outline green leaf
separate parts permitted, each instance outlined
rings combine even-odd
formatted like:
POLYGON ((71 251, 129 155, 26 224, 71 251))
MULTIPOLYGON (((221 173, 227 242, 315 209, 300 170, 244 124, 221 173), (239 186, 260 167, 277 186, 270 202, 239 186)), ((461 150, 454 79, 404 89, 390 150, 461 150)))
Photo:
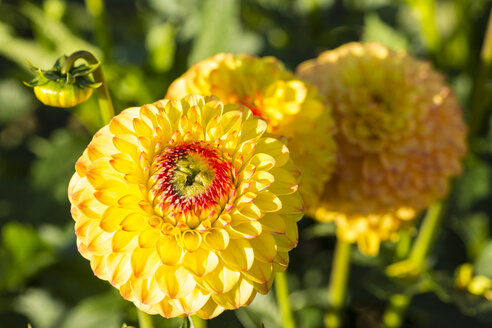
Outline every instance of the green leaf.
POLYGON ((376 41, 389 48, 395 50, 407 50, 409 44, 403 34, 394 29, 389 25, 385 23, 381 20, 377 14, 371 13, 365 15, 364 19, 365 25, 364 31, 362 37, 362 41, 367 42, 372 41, 376 41))
POLYGON ((19 81, 12 79, 2 79, 0 82, 0 103, 2 107, 0 111, 0 123, 8 123, 19 117, 26 115, 35 109, 36 103, 33 96, 32 89, 29 89, 22 85, 19 81))
POLYGON ((148 31, 146 38, 146 47, 149 53, 149 60, 152 67, 156 72, 166 72, 171 68, 174 62, 175 47, 176 30, 174 26, 169 23, 154 26, 148 31))
POLYGON ((74 172, 74 166, 76 161, 87 144, 87 139, 79 137, 63 129, 54 132, 50 139, 46 140, 39 137, 33 138, 30 143, 30 149, 38 156, 33 164, 31 172, 33 185, 40 190, 47 190, 51 192, 60 203, 67 203, 67 187, 70 179, 74 172))
POLYGON ((466 169, 462 177, 456 181, 455 191, 458 196, 456 202, 457 205, 460 210, 469 210, 473 205, 489 196, 491 191, 491 169, 487 162, 476 157, 469 156, 466 160, 466 169))
POLYGON ((485 246, 482 249, 479 255, 474 264, 475 271, 476 275, 483 275, 492 278, 492 240, 489 240, 485 246))
MULTIPOLYGON (((67 54, 82 49, 86 50, 94 54, 97 58, 101 58, 102 53, 98 48, 76 35, 65 25, 61 21, 47 15, 37 6, 29 2, 22 2, 21 11, 34 24, 34 28, 52 42, 52 43, 56 50, 54 53, 57 59, 62 54, 67 54)), ((55 59, 54 57, 51 62, 47 65, 50 65, 55 59)))
POLYGON ((264 323, 267 328, 278 328, 282 327, 281 318, 279 311, 274 298, 274 293, 269 293, 266 295, 257 295, 254 300, 249 306, 235 310, 234 312, 241 323, 246 328, 255 328, 260 327, 264 323))
POLYGON ((54 257, 52 249, 41 240, 34 228, 15 222, 9 222, 3 226, 1 233, 3 246, 0 250, 0 290, 16 288, 24 284, 26 279, 35 274, 40 270, 54 262, 54 257))
POLYGON ((260 40, 256 35, 245 33, 242 29, 239 17, 240 3, 234 0, 204 0, 200 17, 201 23, 201 30, 195 39, 191 53, 188 59, 190 65, 219 52, 245 52, 253 54, 259 50, 260 46, 260 40))
POLYGON ((49 328, 58 326, 59 321, 65 312, 66 308, 63 303, 58 300, 55 300, 47 291, 40 289, 33 289, 35 288, 27 290, 21 295, 14 300, 14 309, 18 312, 25 315, 33 325, 36 328, 49 328))
POLYGON ((91 328, 98 327, 117 328, 121 327, 121 322, 123 321, 121 308, 125 305, 125 302, 117 292, 110 292, 85 299, 67 313, 66 316, 62 322, 58 327, 63 328, 91 328))
POLYGON ((435 272, 434 277, 434 287, 439 286, 433 290, 439 290, 436 294, 443 302, 451 302, 457 305, 461 312, 469 316, 478 316, 477 319, 485 319, 484 322, 489 322, 492 317, 492 303, 483 296, 470 294, 469 292, 455 288, 454 281, 454 277, 444 272, 435 272), (478 315, 484 315, 488 317, 488 319, 482 318, 478 315))
POLYGON ((451 225, 454 231, 458 234, 465 244, 468 256, 470 261, 475 261, 489 238, 489 216, 484 213, 473 213, 465 215, 462 217, 452 217, 451 225))

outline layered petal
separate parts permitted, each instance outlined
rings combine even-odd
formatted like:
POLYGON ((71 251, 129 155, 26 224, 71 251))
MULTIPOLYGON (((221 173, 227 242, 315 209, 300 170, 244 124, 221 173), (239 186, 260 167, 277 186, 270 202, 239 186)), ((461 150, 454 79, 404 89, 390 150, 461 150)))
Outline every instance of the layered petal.
POLYGON ((168 317, 196 315, 209 320, 225 310, 248 305, 257 293, 265 293, 270 289, 276 269, 284 270, 288 262, 288 252, 297 240, 297 221, 302 215, 296 171, 289 157, 289 150, 279 137, 266 136, 267 122, 253 115, 245 106, 235 104, 225 105, 217 99, 191 95, 178 101, 162 100, 150 105, 125 110, 98 132, 76 165, 76 171, 69 185, 69 196, 79 252, 90 261, 94 275, 110 282, 124 298, 132 302, 143 311, 168 317))

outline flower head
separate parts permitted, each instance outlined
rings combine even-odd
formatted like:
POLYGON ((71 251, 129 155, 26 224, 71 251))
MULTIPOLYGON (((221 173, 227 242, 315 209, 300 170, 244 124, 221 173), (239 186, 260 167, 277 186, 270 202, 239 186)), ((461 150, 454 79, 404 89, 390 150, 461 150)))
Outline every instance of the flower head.
POLYGON ((350 43, 331 51, 326 51, 317 58, 301 64, 298 69, 300 76, 316 85, 325 99, 334 108, 334 117, 339 127, 336 139, 339 144, 337 166, 330 182, 325 185, 322 200, 317 206, 316 217, 322 220, 334 220, 337 224, 339 237, 349 241, 357 241, 361 250, 368 254, 377 254, 381 241, 395 238, 397 230, 414 219, 416 215, 436 200, 445 196, 448 190, 449 178, 459 174, 461 170, 460 160, 466 151, 465 140, 466 129, 461 116, 461 110, 453 93, 444 83, 444 78, 432 69, 428 63, 419 61, 404 53, 395 53, 376 43, 350 43))
POLYGON ((220 101, 196 96, 188 96, 179 101, 162 100, 150 105, 125 110, 97 133, 76 164, 76 171, 69 185, 69 197, 72 207, 78 249, 90 262, 95 275, 110 282, 126 298, 143 311, 168 317, 197 315, 203 318, 213 318, 226 309, 233 309, 249 304, 258 292, 265 294, 271 286, 275 272, 284 270, 288 263, 288 251, 295 247, 298 239, 296 222, 302 217, 302 203, 297 189, 296 170, 292 164, 287 147, 277 139, 264 135, 268 125, 241 105, 223 105, 220 101))
POLYGON ((313 87, 295 77, 292 73, 285 69, 282 63, 272 57, 260 58, 243 54, 236 55, 229 53, 221 53, 194 65, 181 77, 172 83, 165 98, 178 99, 187 94, 193 93, 218 96, 223 102, 242 104, 250 108, 254 115, 261 117, 268 121, 268 131, 287 137, 292 159, 302 174, 300 190, 307 208, 313 204, 321 194, 323 183, 327 181, 333 169, 335 160, 335 144, 332 137, 334 126, 330 115, 329 108, 323 105, 319 96, 313 87), (323 140, 312 137, 320 134, 326 135, 323 140))

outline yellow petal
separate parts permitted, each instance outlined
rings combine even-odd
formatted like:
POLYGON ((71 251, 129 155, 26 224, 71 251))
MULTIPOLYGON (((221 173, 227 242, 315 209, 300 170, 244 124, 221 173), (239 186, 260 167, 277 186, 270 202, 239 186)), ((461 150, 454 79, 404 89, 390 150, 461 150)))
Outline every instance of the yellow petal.
POLYGON ((254 260, 254 252, 251 246, 248 241, 241 239, 231 239, 227 248, 223 251, 219 252, 219 256, 228 268, 232 270, 239 271, 248 271, 251 267, 254 260))
POLYGON ((160 231, 156 229, 152 228, 150 228, 141 232, 140 232, 138 240, 140 248, 150 248, 153 250, 157 249, 156 248, 157 243, 161 235, 160 231))
POLYGON ((196 276, 201 277, 207 274, 216 268, 219 262, 217 255, 213 252, 201 248, 194 252, 186 252, 184 256, 182 264, 188 270, 196 276))
MULTIPOLYGON (((122 215, 123 219, 120 224, 121 228, 123 231, 132 232, 137 232, 143 230, 147 225, 148 216, 144 215, 140 213, 131 213, 125 216, 122 215)), ((125 212, 128 213, 128 211, 125 212)))
POLYGON ((267 122, 262 119, 254 118, 256 119, 248 120, 244 121, 243 124, 241 131, 241 142, 243 142, 249 140, 253 140, 255 141, 259 139, 267 129, 267 122))
POLYGON ((112 142, 115 147, 116 148, 122 153, 128 154, 129 155, 133 158, 138 158, 138 155, 140 152, 137 145, 138 145, 138 138, 133 135, 125 134, 121 134, 113 137, 112 142))
POLYGON ((120 230, 115 232, 111 241, 111 245, 113 252, 120 252, 125 253, 132 252, 138 245, 138 233, 134 232, 128 232, 120 230))
POLYGON ((255 238, 250 240, 250 243, 253 248, 255 254, 255 258, 265 262, 269 263, 273 261, 277 253, 277 247, 276 242, 273 236, 269 232, 265 232, 255 238))
POLYGON ((251 268, 251 269, 242 274, 251 282, 256 282, 260 284, 264 284, 268 282, 274 274, 273 269, 273 264, 260 261, 256 259, 255 260, 251 268))
POLYGON ((280 250, 278 250, 276 257, 273 263, 274 265, 274 270, 278 272, 284 272, 287 267, 289 263, 289 258, 288 253, 286 250, 285 252, 280 250))
POLYGON ((123 218, 129 213, 127 210, 116 207, 111 206, 106 209, 102 215, 99 225, 104 231, 109 232, 114 232, 118 229, 123 218))
POLYGON ((162 262, 164 264, 171 266, 177 265, 181 263, 183 256, 183 250, 178 244, 175 238, 166 236, 161 236, 157 244, 157 251, 162 262))
POLYGON ((156 270, 155 277, 159 287, 166 296, 172 299, 184 297, 192 292, 196 285, 193 275, 181 267, 177 267, 164 265, 162 265, 156 270))
POLYGON ((257 172, 259 170, 267 171, 271 169, 275 166, 276 162, 274 158, 271 155, 263 153, 257 153, 250 159, 249 163, 256 167, 257 172))
POLYGON ((262 224, 257 221, 251 221, 238 224, 234 224, 235 222, 225 228, 234 239, 243 238, 250 239, 255 238, 261 234, 262 230, 262 224))
POLYGON ((138 247, 134 249, 131 255, 131 266, 135 277, 144 279, 149 277, 154 274, 155 271, 160 263, 160 260, 154 249, 148 248, 142 248, 138 247))
POLYGON ((134 118, 132 121, 133 125, 133 129, 138 136, 143 136, 149 138, 149 137, 153 137, 154 133, 153 129, 142 119, 140 118, 134 118))
POLYGON ((118 151, 113 147, 111 141, 112 136, 108 130, 108 126, 106 126, 97 131, 87 148, 87 154, 90 160, 94 161, 102 157, 105 157, 118 151))
POLYGON ((113 169, 114 168, 117 171, 121 173, 126 174, 131 173, 138 169, 134 160, 130 155, 122 153, 117 153, 112 155, 110 160, 109 163, 113 169))
POLYGON ((294 176, 286 170, 282 168, 276 168, 270 171, 270 172, 275 178, 274 182, 269 186, 268 190, 272 192, 277 195, 284 195, 291 194, 298 190, 298 184, 294 176))
POLYGON ((162 299, 156 306, 159 314, 166 318, 174 318, 180 316, 184 314, 182 310, 173 305, 169 303, 170 299, 166 298, 162 299))
POLYGON ((231 290, 235 286, 239 280, 241 276, 239 272, 227 269, 224 265, 218 265, 216 269, 203 277, 199 281, 202 286, 212 293, 218 294, 222 294, 227 292, 231 290))
POLYGON ((132 123, 132 118, 138 117, 139 109, 138 107, 129 108, 124 110, 117 116, 113 117, 109 125, 109 131, 113 134, 130 134, 134 133, 132 123))
POLYGON ((137 300, 138 300, 144 304, 149 305, 155 304, 161 301, 164 297, 163 293, 158 286, 154 276, 146 278, 140 278, 132 277, 130 280, 131 288, 137 300))
POLYGON ((275 158, 275 163, 277 167, 281 167, 288 161, 289 157, 289 151, 286 145, 280 141, 270 137, 266 137, 268 138, 263 138, 258 141, 256 145, 256 152, 268 154, 274 158, 275 158))
POLYGON ((81 212, 85 215, 91 218, 95 219, 99 219, 104 211, 106 210, 107 206, 98 201, 93 195, 93 188, 86 187, 80 194, 78 203, 76 205, 81 212))
POLYGON ((241 279, 236 285, 233 289, 226 293, 219 295, 212 295, 213 300, 218 304, 223 307, 227 309, 236 309, 242 306, 244 306, 255 292, 252 285, 246 279, 241 279))
POLYGON ((286 231, 286 226, 285 219, 281 216, 277 214, 273 213, 268 213, 259 220, 259 221, 263 226, 264 229, 276 234, 284 234, 286 231))
POLYGON ((274 212, 278 211, 283 208, 282 207, 283 205, 280 199, 276 195, 269 191, 264 191, 260 193, 259 193, 255 199, 254 202, 262 212, 274 212))
POLYGON ((187 251, 192 252, 196 251, 200 246, 202 239, 202 237, 200 233, 196 231, 192 230, 188 230, 181 234, 183 245, 183 246, 187 251))
POLYGON ((225 309, 217 304, 211 297, 207 302, 197 313, 198 316, 203 319, 211 319, 217 316, 222 313, 225 309))
POLYGON ((274 183, 276 177, 270 173, 265 171, 256 171, 256 172, 251 179, 251 181, 250 188, 248 189, 250 192, 257 193, 268 188, 271 190, 270 186, 274 183))
POLYGON ((279 212, 283 214, 300 214, 299 220, 302 216, 303 211, 304 213, 304 208, 302 199, 299 193, 292 193, 294 194, 286 195, 279 195, 278 198, 280 199, 282 206, 281 210, 279 212))
POLYGON ((229 234, 223 229, 218 228, 214 228, 209 231, 205 233, 204 238, 205 243, 212 249, 220 251, 226 249, 228 245, 229 241, 229 234))
POLYGON ((93 254, 90 258, 90 262, 91 268, 94 273, 97 277, 101 279, 106 280, 108 279, 107 273, 105 269, 104 260, 104 256, 94 255, 93 254))
POLYGON ((105 261, 105 265, 106 271, 108 275, 109 281, 113 286, 118 287, 122 285, 128 281, 130 277, 132 272, 130 262, 130 256, 124 253, 111 253, 106 256, 105 261))
POLYGON ((361 252, 366 255, 371 256, 375 256, 378 254, 380 245, 380 239, 376 232, 372 231, 366 231, 362 234, 359 234, 358 238, 357 239, 357 243, 361 252))
POLYGON ((210 294, 203 294, 199 289, 195 288, 191 293, 186 296, 182 298, 172 300, 168 301, 187 315, 191 315, 195 313, 203 307, 207 302, 210 297, 210 294))
POLYGON ((104 255, 111 252, 111 239, 113 234, 104 232, 99 226, 97 221, 93 221, 88 225, 85 240, 85 244, 87 245, 87 249, 95 255, 104 255))

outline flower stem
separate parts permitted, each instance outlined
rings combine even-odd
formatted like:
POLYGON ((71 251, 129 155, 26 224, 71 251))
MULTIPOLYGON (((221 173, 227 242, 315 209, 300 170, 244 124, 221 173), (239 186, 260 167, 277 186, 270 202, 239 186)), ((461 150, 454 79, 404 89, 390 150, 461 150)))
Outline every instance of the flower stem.
POLYGON ((152 317, 148 314, 138 309, 137 308, 138 320, 139 324, 139 328, 154 328, 152 317))
POLYGON ((352 243, 338 239, 337 239, 330 280, 329 285, 329 308, 324 320, 325 326, 327 328, 337 328, 342 326, 342 313, 345 305, 347 292, 347 288, 350 272, 350 264, 352 243))
POLYGON ((421 26, 422 31, 426 42, 429 49, 431 53, 435 53, 439 49, 441 40, 440 41, 440 37, 436 22, 435 5, 435 1, 431 0, 407 0, 407 2, 414 11, 420 16, 421 26))
POLYGON ((483 125, 488 120, 484 119, 490 100, 488 86, 487 87, 490 68, 492 67, 492 9, 490 10, 487 28, 481 51, 481 60, 478 68, 478 72, 475 81, 472 94, 471 106, 472 114, 469 120, 469 133, 468 138, 471 142, 478 135, 483 125))
MULTIPOLYGON (((108 88, 105 82, 103 72, 100 64, 92 73, 94 78, 94 82, 102 84, 97 89, 98 101, 102 119, 104 124, 108 124, 114 115, 114 110, 108 88)), ((76 60, 83 59, 90 64, 99 64, 99 62, 95 56, 91 53, 87 51, 77 51, 72 54, 67 58, 62 70, 63 73, 67 73, 74 64, 76 60)))
MULTIPOLYGON (((444 201, 440 201, 435 203, 428 209, 416 240, 413 245, 412 249, 408 258, 409 265, 414 268, 417 268, 419 273, 423 271, 427 257, 431 249, 434 244, 443 219, 443 214, 446 206, 444 201)), ((383 327, 388 328, 396 328, 400 327, 411 301, 411 296, 403 294, 395 294, 390 298, 389 305, 383 316, 383 327)))
POLYGON ((284 328, 295 328, 296 326, 291 307, 290 303, 289 294, 289 289, 287 276, 287 272, 277 272, 275 280, 275 288, 277 300, 281 312, 283 325, 284 328))
POLYGON ((193 316, 192 315, 191 320, 195 328, 206 328, 207 326, 207 321, 197 316, 193 316))
POLYGON ((180 328, 195 328, 194 326, 194 322, 191 317, 183 317, 183 320, 180 326, 180 328))
POLYGON ((98 45, 103 51, 104 55, 108 58, 111 57, 111 39, 109 34, 108 25, 108 21, 106 15, 105 0, 85 0, 86 7, 88 12, 93 18, 94 22, 94 26, 93 30, 95 34, 98 45))

